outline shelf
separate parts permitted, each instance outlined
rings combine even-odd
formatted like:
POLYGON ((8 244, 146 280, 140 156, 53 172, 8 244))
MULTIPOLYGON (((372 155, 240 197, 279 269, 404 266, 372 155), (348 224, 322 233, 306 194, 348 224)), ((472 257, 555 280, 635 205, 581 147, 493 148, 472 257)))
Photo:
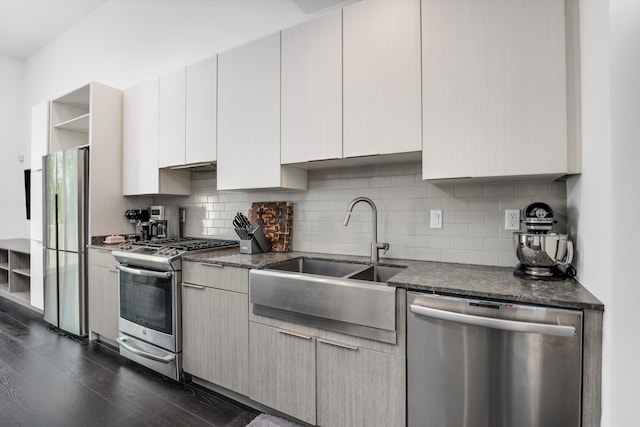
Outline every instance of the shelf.
POLYGON ((26 301, 26 302, 30 302, 30 291, 25 291, 21 292, 17 292, 11 293, 12 296, 26 301))
POLYGON ((9 267, 8 262, 3 262, 1 263, 0 264, 0 269, 9 271, 9 267))
POLYGON ((4 282, 0 282, 0 293, 3 292, 9 293, 8 292, 8 283, 4 282))
POLYGON ((55 129, 60 129, 87 134, 89 133, 90 115, 91 114, 87 113, 55 125, 54 126, 55 129))
POLYGON ((16 268, 12 270, 12 272, 18 274, 28 277, 30 277, 30 269, 26 268, 16 268))

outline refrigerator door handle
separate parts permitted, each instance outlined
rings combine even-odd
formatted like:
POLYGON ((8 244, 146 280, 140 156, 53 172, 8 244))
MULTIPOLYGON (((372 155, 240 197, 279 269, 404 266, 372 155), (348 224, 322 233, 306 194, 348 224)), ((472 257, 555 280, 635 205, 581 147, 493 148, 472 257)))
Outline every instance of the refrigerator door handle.
POLYGON ((150 277, 166 279, 170 278, 173 274, 173 272, 158 272, 150 270, 132 268, 121 264, 117 264, 116 266, 118 270, 128 273, 138 275, 150 277))
POLYGON ((489 317, 477 316, 437 309, 411 304, 409 308, 412 313, 423 316, 466 324, 515 332, 536 333, 547 335, 574 337, 576 336, 576 329, 572 326, 558 325, 510 320, 500 319, 489 317))

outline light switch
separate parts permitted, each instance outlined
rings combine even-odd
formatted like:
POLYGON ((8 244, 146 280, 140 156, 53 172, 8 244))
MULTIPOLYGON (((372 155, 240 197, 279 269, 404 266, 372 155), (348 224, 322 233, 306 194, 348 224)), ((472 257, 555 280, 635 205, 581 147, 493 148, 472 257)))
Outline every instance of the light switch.
POLYGON ((430 210, 430 228, 434 229, 441 229, 442 227, 442 210, 430 210))

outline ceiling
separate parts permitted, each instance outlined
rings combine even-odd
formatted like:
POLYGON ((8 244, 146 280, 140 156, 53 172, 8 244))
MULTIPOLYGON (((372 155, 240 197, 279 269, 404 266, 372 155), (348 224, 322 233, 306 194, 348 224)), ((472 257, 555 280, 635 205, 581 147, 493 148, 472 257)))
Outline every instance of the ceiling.
MULTIPOLYGON (((27 58, 105 3, 111 1, 147 2, 151 5, 155 2, 161 1, 166 2, 185 3, 185 0, 156 0, 152 2, 148 0, 0 0, 0 55, 7 56, 21 61, 27 58)), ((234 8, 239 9, 258 8, 262 10, 282 10, 283 7, 292 6, 309 15, 342 4, 353 2, 355 0, 190 0, 208 3, 223 8, 234 8)))

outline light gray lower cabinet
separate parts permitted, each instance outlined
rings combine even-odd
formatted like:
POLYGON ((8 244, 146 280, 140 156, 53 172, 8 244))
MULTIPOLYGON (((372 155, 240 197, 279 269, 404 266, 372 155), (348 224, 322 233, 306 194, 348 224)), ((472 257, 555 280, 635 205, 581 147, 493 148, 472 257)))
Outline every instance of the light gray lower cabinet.
POLYGON ((115 261, 110 250, 90 249, 88 264, 88 314, 89 328, 92 333, 98 335, 98 339, 103 340, 115 346, 118 335, 119 309, 118 289, 119 285, 118 272, 115 267, 115 261))
POLYGON ((406 424, 404 383, 405 373, 405 358, 336 342, 317 339, 316 350, 317 403, 317 425, 325 427, 352 426, 402 426, 406 424))
POLYGON ((187 283, 182 283, 183 367, 184 371, 204 380, 244 395, 248 395, 248 294, 187 283))
POLYGON ((183 267, 182 300, 183 368, 185 372, 208 382, 244 395, 248 394, 249 323, 248 318, 248 269, 232 267, 211 263, 184 261, 183 267))
POLYGON ((313 425, 325 427, 353 426, 382 427, 406 425, 405 382, 405 357, 367 349, 351 343, 345 343, 326 338, 321 331, 315 330, 312 335, 300 328, 287 329, 250 322, 250 371, 251 381, 249 398, 313 425))
POLYGON ((265 405, 311 424, 316 424, 316 385, 315 362, 315 340, 311 336, 295 332, 250 322, 250 366, 251 384, 249 392, 250 398, 265 405))

